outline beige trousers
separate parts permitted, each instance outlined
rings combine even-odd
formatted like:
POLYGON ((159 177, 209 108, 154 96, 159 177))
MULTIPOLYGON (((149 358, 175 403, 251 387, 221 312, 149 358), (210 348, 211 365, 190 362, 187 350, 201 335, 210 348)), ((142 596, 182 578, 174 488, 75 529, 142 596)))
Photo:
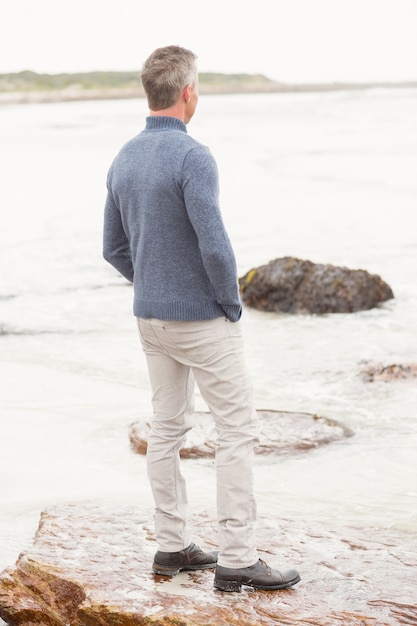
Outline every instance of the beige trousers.
POLYGON ((252 390, 243 355, 243 342, 240 323, 233 323, 224 318, 202 321, 184 322, 139 318, 138 322, 139 332, 147 361, 152 391, 153 415, 148 439, 147 460, 148 475, 155 503, 155 530, 159 549, 166 552, 180 551, 191 543, 187 521, 187 494, 185 481, 181 473, 179 451, 185 442, 186 434, 193 427, 194 392, 194 379, 214 419, 217 436, 216 458, 219 565, 232 568, 249 566, 258 561, 255 532, 256 506, 253 491, 253 462, 254 448, 258 442, 258 426, 256 413, 253 406, 252 390))

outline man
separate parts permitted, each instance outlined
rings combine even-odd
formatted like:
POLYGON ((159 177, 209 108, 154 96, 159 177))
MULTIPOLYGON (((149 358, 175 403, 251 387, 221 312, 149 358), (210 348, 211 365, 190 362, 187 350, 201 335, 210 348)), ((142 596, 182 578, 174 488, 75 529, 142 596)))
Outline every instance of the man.
POLYGON ((186 125, 194 114, 198 100, 198 78, 195 54, 175 45, 154 50, 144 64, 141 76, 150 111, 144 130, 125 145, 112 163, 108 176, 104 229, 103 257, 134 285, 134 312, 147 362, 152 390, 153 413, 147 451, 148 474, 155 502, 155 529, 158 546, 153 565, 153 572, 171 577, 180 571, 216 568, 214 586, 225 591, 238 591, 243 583, 257 589, 279 589, 292 586, 300 580, 298 572, 292 569, 281 573, 268 567, 257 555, 255 533, 256 507, 253 492, 253 455, 257 440, 257 418, 253 406, 251 386, 243 358, 243 345, 239 321, 242 309, 238 288, 235 257, 219 210, 217 166, 209 150, 188 135, 186 125), (193 390, 195 380, 214 418, 217 434, 216 464, 219 554, 204 552, 191 542, 187 521, 187 501, 186 486, 180 470, 179 451, 193 422, 193 390))

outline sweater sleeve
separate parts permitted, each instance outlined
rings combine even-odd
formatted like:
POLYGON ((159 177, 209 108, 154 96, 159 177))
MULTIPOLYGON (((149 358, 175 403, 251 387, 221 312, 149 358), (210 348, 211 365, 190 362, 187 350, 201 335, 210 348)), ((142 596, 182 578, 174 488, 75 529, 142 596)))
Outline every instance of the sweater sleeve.
POLYGON ((238 287, 236 261, 229 237, 224 225, 219 206, 219 190, 217 165, 209 150, 204 146, 200 145, 190 150, 185 159, 183 166, 183 190, 186 209, 191 223, 198 239, 198 243, 204 266, 215 294, 216 299, 230 321, 236 321, 240 318, 242 311, 242 306, 238 287))
POLYGON ((133 282, 134 272, 131 252, 129 242, 124 229, 119 208, 117 206, 111 191, 108 177, 107 185, 108 189, 104 213, 103 244, 103 258, 107 261, 130 282, 133 282))

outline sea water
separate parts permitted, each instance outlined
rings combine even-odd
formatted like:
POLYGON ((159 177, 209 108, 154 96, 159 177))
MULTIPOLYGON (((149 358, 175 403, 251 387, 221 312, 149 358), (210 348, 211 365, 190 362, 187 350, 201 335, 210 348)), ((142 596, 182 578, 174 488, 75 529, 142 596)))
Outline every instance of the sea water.
MULTIPOLYGON (((260 515, 321 520, 324 524, 394 527, 417 533, 417 380, 365 382, 361 373, 365 363, 400 364, 417 363, 417 89, 364 90, 319 93, 202 96, 188 132, 211 148, 219 166, 222 211, 237 257, 239 274, 285 255, 377 273, 393 288, 395 298, 373 310, 351 314, 290 316, 245 309, 242 320, 248 365, 252 376, 257 408, 314 413, 343 422, 356 433, 353 437, 299 456, 256 462, 256 490, 260 515)), ((55 504, 69 502, 134 503, 152 509, 144 458, 133 453, 129 446, 128 425, 151 414, 149 382, 132 315, 132 289, 101 257, 101 231, 107 169, 120 146, 143 128, 147 104, 141 99, 0 106, 1 225, 0 232, 0 570, 14 563, 19 553, 31 545, 41 511, 55 504)), ((215 470, 213 461, 184 461, 191 510, 215 512, 215 470)), ((206 409, 197 391, 197 409, 206 409)))

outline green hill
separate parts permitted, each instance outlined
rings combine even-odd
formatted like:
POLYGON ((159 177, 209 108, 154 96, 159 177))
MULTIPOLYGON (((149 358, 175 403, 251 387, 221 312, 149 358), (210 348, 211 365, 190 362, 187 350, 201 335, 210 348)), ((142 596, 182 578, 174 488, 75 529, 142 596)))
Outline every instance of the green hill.
MULTIPOLYGON (((64 90, 75 88, 82 90, 113 89, 141 89, 139 71, 126 71, 122 72, 108 71, 99 71, 84 73, 40 74, 27 70, 15 73, 0 74, 0 92, 33 91, 47 91, 64 90)), ((216 88, 223 89, 233 87, 245 87, 275 84, 264 75, 236 74, 229 75, 217 73, 200 73, 199 78, 201 88, 216 88)))
MULTIPOLYGON (((131 98, 144 96, 140 81, 140 71, 100 71, 80 73, 41 74, 28 70, 22 72, 0 74, 0 103, 25 103, 114 98, 131 98)), ((353 83, 311 84, 287 84, 276 82, 261 74, 245 74, 199 73, 200 94, 253 93, 323 91, 331 91, 343 89, 362 89, 376 87, 417 87, 417 82, 397 83, 369 83, 365 84, 353 83)))

